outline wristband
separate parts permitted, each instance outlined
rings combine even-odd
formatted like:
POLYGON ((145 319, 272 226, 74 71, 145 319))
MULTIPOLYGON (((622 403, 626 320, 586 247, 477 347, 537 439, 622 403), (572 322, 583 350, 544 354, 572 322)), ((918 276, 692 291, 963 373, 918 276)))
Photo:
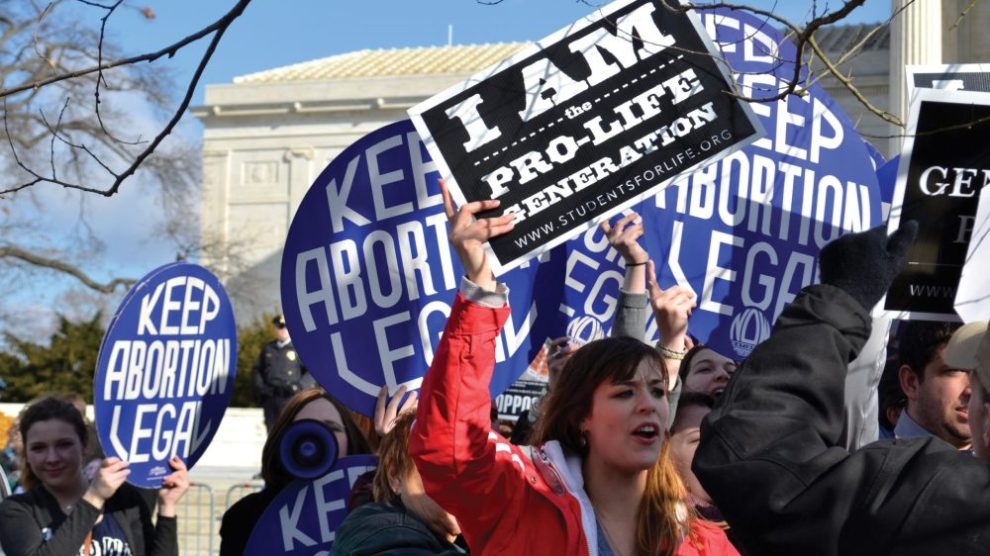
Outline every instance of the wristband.
POLYGON ((643 261, 645 262, 633 263, 626 262, 625 265, 627 267, 643 266, 643 265, 647 264, 647 261, 643 261))
POLYGON ((682 361, 685 357, 687 351, 678 351, 672 350, 664 346, 658 341, 656 348, 660 353, 664 357, 668 359, 682 361))

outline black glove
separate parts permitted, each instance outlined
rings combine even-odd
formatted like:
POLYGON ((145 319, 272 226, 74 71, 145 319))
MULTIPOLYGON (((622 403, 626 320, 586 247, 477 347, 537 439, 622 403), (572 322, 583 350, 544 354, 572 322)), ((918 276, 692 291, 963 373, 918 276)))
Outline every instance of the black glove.
POLYGON ((906 222, 888 238, 885 225, 863 232, 842 236, 824 247, 819 254, 821 283, 841 288, 868 310, 878 303, 902 268, 907 251, 914 241, 918 230, 918 222, 911 220, 906 222))

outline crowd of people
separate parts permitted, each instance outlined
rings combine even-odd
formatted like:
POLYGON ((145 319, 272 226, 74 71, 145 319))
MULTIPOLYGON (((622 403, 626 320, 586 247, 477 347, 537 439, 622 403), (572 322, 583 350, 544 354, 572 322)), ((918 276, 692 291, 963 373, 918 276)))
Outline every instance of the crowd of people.
MULTIPOLYGON (((493 417, 488 385, 495 365, 496 338, 510 314, 507 289, 491 273, 483 243, 513 228, 512 217, 479 218, 498 201, 471 202, 457 208, 443 188, 449 240, 465 271, 430 369, 417 396, 400 389, 391 399, 382 391, 373 421, 354 414, 327 392, 309 382, 281 319, 275 319, 279 337, 262 352, 253 377, 263 398, 269 434, 262 453, 263 490, 243 498, 224 513, 220 555, 242 555, 253 527, 270 503, 294 478, 280 459, 279 446, 293 422, 320 421, 334 434, 341 456, 375 453, 379 467, 356 482, 347 503, 348 516, 336 531, 331 555, 535 553, 608 555, 983 554, 990 545, 990 506, 980 503, 990 479, 990 345, 986 323, 901 323, 893 334, 870 314, 897 274, 917 229, 911 222, 889 237, 882 228, 841 237, 820 253, 821 283, 805 288, 780 316, 770 337, 740 363, 695 340, 687 330, 696 295, 683 287, 660 288, 650 256, 638 243, 644 228, 632 212, 601 228, 626 263, 612 335, 582 345, 565 336, 550 342, 548 392, 507 432, 493 417), (656 319, 660 341, 653 346, 643 339, 650 314, 656 319)), ((30 403, 18 418, 13 438, 19 492, 0 503, 0 543, 8 556, 51 554, 177 554, 175 507, 190 481, 179 457, 152 501, 125 483, 128 463, 93 452, 93 429, 68 399, 49 397, 30 403)))

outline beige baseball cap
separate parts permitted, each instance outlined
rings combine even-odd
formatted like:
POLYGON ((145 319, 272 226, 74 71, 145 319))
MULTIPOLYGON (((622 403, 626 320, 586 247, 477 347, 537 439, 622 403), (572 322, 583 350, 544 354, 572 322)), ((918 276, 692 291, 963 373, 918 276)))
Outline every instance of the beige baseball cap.
POLYGON ((984 386, 990 388, 990 334, 987 334, 988 322, 973 322, 966 324, 955 331, 946 346, 944 353, 944 361, 950 367, 962 369, 975 370, 979 375, 984 386))

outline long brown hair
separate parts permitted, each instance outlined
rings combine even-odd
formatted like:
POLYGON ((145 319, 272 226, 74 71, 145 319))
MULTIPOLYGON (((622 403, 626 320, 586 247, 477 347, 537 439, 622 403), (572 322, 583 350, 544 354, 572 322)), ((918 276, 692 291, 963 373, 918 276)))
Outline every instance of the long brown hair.
POLYGON ((399 494, 392 489, 390 478, 400 478, 404 481, 415 468, 413 460, 408 450, 409 436, 412 424, 416 416, 414 412, 401 413, 396 419, 392 429, 381 439, 379 453, 379 461, 373 481, 373 494, 375 502, 390 502, 399 498, 399 494))
POLYGON ((280 442, 286 430, 301 410, 312 401, 323 398, 333 404, 341 416, 348 442, 348 455, 366 454, 371 453, 367 440, 354 421, 349 410, 320 387, 316 387, 303 390, 291 397, 277 417, 263 447, 261 472, 267 488, 273 488, 280 490, 294 478, 286 471, 280 460, 279 453, 280 442))
MULTIPOLYGON (((594 391, 605 382, 621 382, 633 379, 640 363, 645 360, 652 362, 663 372, 663 358, 656 350, 636 339, 624 337, 615 337, 588 343, 572 355, 562 370, 555 387, 544 401, 541 416, 535 426, 533 444, 542 444, 550 440, 556 440, 566 449, 585 458, 589 450, 581 435, 580 424, 591 412, 594 391)), ((646 488, 637 511, 636 536, 636 550, 639 555, 671 555, 675 553, 694 516, 687 497, 687 491, 677 472, 670 455, 670 444, 665 438, 657 463, 648 470, 646 488)))

